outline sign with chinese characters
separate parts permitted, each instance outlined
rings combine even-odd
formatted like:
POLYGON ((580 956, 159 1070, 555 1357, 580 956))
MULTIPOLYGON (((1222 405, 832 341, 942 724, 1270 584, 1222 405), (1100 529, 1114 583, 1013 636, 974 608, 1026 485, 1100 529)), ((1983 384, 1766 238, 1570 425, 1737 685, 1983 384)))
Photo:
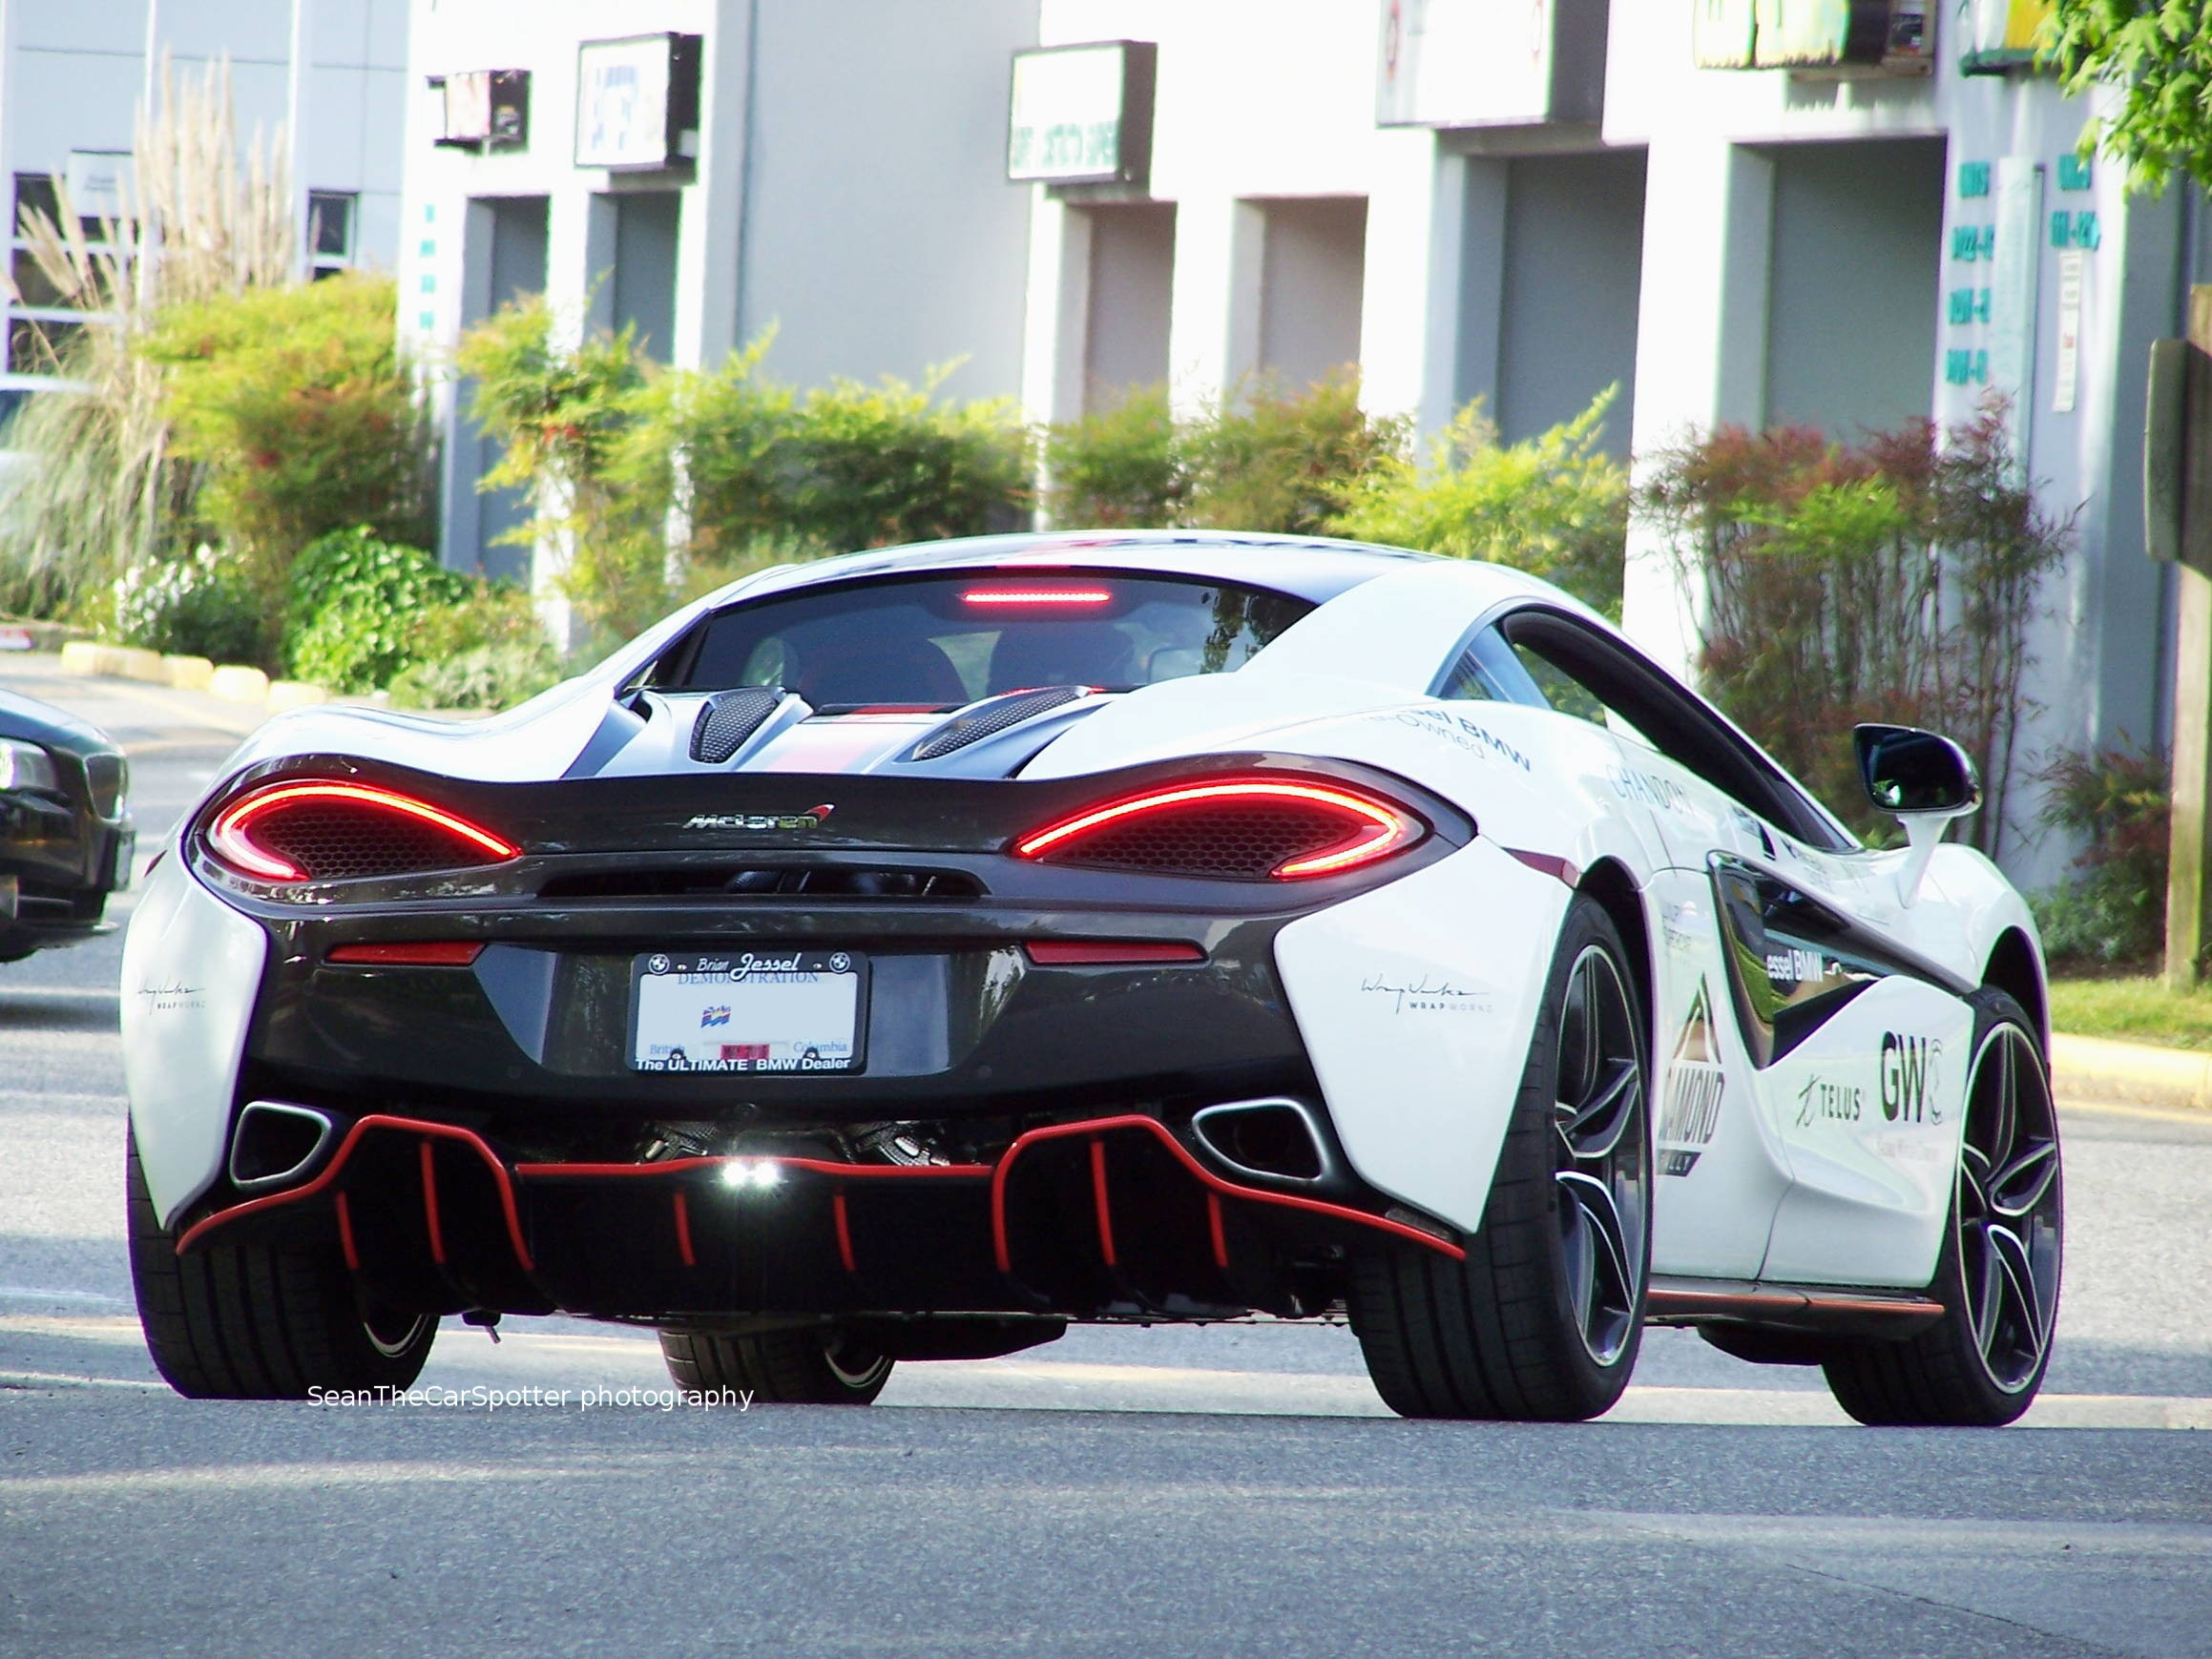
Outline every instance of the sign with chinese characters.
POLYGON ((1012 62, 1007 178, 1054 184, 1117 184, 1146 187, 1149 183, 1157 46, 1148 42, 1114 41, 1015 52, 1012 62))
POLYGON ((581 42, 579 46, 574 165, 614 170, 655 170, 696 158, 698 151, 699 36, 665 32, 621 39, 581 42))
POLYGON ((1596 119, 1601 110, 1607 15, 1603 0, 1381 0, 1376 117, 1378 125, 1449 128, 1596 119))

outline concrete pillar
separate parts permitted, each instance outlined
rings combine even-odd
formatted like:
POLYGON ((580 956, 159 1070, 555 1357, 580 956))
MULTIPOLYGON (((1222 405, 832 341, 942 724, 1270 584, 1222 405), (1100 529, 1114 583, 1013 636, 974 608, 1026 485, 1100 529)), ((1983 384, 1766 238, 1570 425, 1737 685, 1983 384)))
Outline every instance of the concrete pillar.
POLYGON ((759 0, 718 0, 702 44, 700 145, 695 180, 682 191, 676 284, 674 338, 667 350, 671 364, 681 368, 718 365, 740 342, 738 337, 747 156, 747 109, 753 78, 748 59, 758 41, 749 26, 759 0))
MULTIPOLYGON (((1648 458, 1722 422, 1757 425, 1763 423, 1773 190, 1773 164, 1761 155, 1706 134, 1671 137, 1659 134, 1649 149, 1632 442, 1635 454, 1648 458)), ((1701 593, 1680 582, 1670 550, 1649 529, 1632 522, 1624 600, 1626 631, 1661 664, 1686 674, 1694 664, 1701 593)))
POLYGON ((1504 318, 1509 161, 1501 157, 1463 157, 1460 206, 1461 250, 1455 297, 1458 321, 1452 374, 1453 398, 1459 405, 1479 398, 1492 420, 1497 418, 1504 318))
POLYGON ((1412 413, 1423 435, 1450 420, 1456 399, 1466 157, 1439 151, 1432 135, 1405 134, 1388 167, 1376 170, 1368 198, 1361 333, 1362 401, 1376 414, 1412 413))

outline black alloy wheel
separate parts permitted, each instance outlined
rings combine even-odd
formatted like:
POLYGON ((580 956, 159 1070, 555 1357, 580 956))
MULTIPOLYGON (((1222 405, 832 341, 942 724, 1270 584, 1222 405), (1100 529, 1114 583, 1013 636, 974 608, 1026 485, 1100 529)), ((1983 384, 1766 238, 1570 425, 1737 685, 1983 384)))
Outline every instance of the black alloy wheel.
POLYGON ((1586 895, 1576 898, 1564 922, 1517 1098, 1499 1155, 1480 1228, 1469 1240, 1464 1263, 1412 1246, 1367 1253, 1355 1261, 1349 1312, 1372 1378, 1384 1400, 1403 1416, 1573 1421, 1599 1415, 1618 1401, 1638 1353, 1649 1260, 1650 1139, 1648 1039, 1638 987, 1618 932, 1601 904, 1586 895))
POLYGON ((2063 1236, 2063 1182, 2056 1115, 2035 1026, 2012 997, 1987 989, 1979 994, 1963 1137, 1950 1221, 1931 1295, 1945 1303, 1945 1316, 1904 1342, 1857 1341, 1833 1345, 1824 1365, 1830 1388, 1848 1414, 1868 1424, 1996 1426, 2014 1421, 2030 1406, 2047 1371, 2058 1303, 2063 1236))
POLYGON ((659 1333, 664 1361, 675 1384, 688 1393, 726 1392, 747 1398, 748 1403, 801 1403, 864 1405, 872 1403, 887 1382, 895 1361, 841 1326, 815 1324, 766 1332, 737 1335, 676 1330, 659 1333))

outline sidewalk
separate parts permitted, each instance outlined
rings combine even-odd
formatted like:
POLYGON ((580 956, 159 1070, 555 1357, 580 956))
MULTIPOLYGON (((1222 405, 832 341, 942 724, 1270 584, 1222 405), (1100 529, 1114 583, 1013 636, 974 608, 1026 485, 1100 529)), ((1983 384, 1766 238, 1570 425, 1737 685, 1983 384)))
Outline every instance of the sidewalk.
POLYGON ((2212 1052, 2171 1048, 2115 1040, 2054 1032, 2052 1043, 2052 1082, 2055 1094, 2061 1099, 2167 1109, 2212 1111, 2212 1052))

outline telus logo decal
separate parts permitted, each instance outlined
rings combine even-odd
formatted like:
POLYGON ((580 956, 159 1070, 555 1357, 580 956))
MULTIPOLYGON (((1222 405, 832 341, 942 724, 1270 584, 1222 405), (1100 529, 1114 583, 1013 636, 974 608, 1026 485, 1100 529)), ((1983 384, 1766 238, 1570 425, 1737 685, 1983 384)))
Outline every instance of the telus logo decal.
POLYGON ((1937 1093, 1936 1074, 1943 1045, 1938 1040, 1885 1031, 1880 1047, 1880 1101, 1885 1118, 1893 1122, 1941 1124, 1944 1115, 1937 1093))

